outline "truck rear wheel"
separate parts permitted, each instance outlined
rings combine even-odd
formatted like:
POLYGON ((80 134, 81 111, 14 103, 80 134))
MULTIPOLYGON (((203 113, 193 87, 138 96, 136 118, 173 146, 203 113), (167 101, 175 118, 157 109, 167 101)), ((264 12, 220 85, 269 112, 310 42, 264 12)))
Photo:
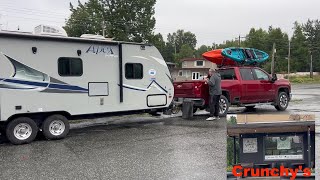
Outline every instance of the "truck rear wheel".
POLYGON ((289 97, 287 93, 282 91, 283 92, 279 92, 275 107, 278 111, 285 111, 287 109, 289 102, 289 97))
POLYGON ((69 131, 70 127, 70 125, 67 118, 65 116, 59 115, 54 115, 47 117, 44 121, 42 125, 42 129, 44 137, 50 140, 62 139, 66 137, 69 131))
POLYGON ((13 144, 17 145, 30 143, 31 142, 36 138, 38 130, 38 127, 36 123, 31 119, 27 117, 20 117, 15 119, 10 122, 9 123, 6 128, 6 136, 9 141, 13 144))
POLYGON ((221 95, 220 98, 219 104, 220 108, 219 115, 220 117, 224 117, 227 116, 228 110, 230 105, 228 99, 223 95, 221 95))

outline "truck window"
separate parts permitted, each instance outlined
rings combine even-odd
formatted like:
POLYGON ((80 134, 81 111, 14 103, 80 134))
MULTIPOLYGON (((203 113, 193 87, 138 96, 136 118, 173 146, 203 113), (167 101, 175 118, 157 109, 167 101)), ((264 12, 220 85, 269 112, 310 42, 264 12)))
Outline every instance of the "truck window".
POLYGON ((258 80, 269 80, 269 76, 264 72, 258 69, 254 69, 254 71, 258 80))
POLYGON ((219 70, 219 72, 220 76, 221 74, 221 79, 224 80, 235 80, 237 79, 235 73, 234 69, 223 69, 219 70))
POLYGON ((62 57, 58 59, 58 72, 60 76, 82 76, 83 72, 83 64, 81 59, 79 58, 72 58, 66 57, 62 57))
POLYGON ((125 68, 125 75, 126 79, 142 79, 143 77, 143 65, 139 63, 126 63, 125 68))
POLYGON ((242 80, 254 80, 254 77, 252 73, 251 69, 247 68, 241 68, 240 71, 241 76, 242 80))

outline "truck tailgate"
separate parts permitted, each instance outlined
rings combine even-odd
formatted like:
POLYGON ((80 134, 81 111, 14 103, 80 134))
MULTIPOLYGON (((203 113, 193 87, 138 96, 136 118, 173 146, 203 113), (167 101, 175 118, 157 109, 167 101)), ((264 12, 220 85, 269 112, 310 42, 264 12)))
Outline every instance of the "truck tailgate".
POLYGON ((205 94, 204 91, 208 91, 208 88, 204 81, 183 81, 181 82, 174 82, 175 97, 182 98, 199 98, 203 96, 205 94))

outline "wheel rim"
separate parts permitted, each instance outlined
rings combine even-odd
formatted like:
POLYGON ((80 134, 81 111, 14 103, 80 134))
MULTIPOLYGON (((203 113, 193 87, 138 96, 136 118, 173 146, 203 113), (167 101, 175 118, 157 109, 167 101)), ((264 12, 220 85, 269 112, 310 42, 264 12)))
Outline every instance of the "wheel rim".
POLYGON ((283 93, 280 97, 280 101, 278 102, 280 102, 280 106, 282 107, 286 107, 288 103, 288 99, 286 95, 284 94, 283 93))
POLYGON ((14 132, 14 136, 19 140, 24 140, 28 139, 31 135, 32 133, 32 129, 30 125, 26 123, 21 123, 16 126, 15 125, 14 132))
POLYGON ((224 114, 227 109, 227 103, 225 99, 220 99, 219 103, 220 109, 220 114, 224 114))
POLYGON ((51 122, 49 126, 49 131, 52 135, 57 136, 62 135, 65 130, 65 123, 64 125, 63 121, 59 120, 55 120, 51 122))
POLYGON ((177 105, 173 105, 172 109, 172 113, 175 114, 176 114, 180 111, 180 107, 177 105))

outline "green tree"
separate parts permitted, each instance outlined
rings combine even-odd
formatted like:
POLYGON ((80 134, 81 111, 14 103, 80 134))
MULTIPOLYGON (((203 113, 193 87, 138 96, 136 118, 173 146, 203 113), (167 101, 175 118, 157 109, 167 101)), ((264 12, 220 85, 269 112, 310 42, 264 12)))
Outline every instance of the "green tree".
POLYGON ((200 58, 202 57, 202 54, 208 51, 212 50, 213 49, 209 46, 203 45, 199 47, 195 52, 195 57, 200 58))
MULTIPOLYGON (((234 144, 233 137, 227 137, 227 166, 233 166, 234 164, 234 144)), ((236 152, 237 156, 236 158, 236 162, 239 163, 239 151, 240 153, 239 138, 236 142, 236 152)))
POLYGON ((290 68, 292 72, 296 71, 300 71, 305 72, 309 70, 309 66, 308 49, 306 41, 306 37, 304 36, 302 26, 297 22, 295 22, 294 25, 294 31, 293 36, 291 39, 291 63, 290 68))
POLYGON ((196 46, 197 42, 196 35, 190 32, 191 31, 186 32, 183 30, 176 30, 178 31, 171 34, 172 33, 169 33, 167 39, 168 43, 172 45, 176 50, 178 54, 183 45, 187 45, 193 49, 194 50, 196 46))
POLYGON ((78 2, 78 6, 75 8, 70 2, 70 7, 71 15, 66 22, 66 24, 64 28, 69 36, 75 37, 79 37, 83 34, 102 34, 103 26, 103 7, 99 1, 97 0, 89 0, 88 2, 83 4, 79 1, 78 2))
POLYGON ((181 59, 188 58, 192 58, 193 56, 194 50, 187 44, 186 44, 182 45, 182 46, 179 53, 177 55, 176 53, 175 59, 176 63, 180 65, 181 64, 180 61, 181 59))
POLYGON ((225 43, 219 44, 217 45, 215 44, 213 44, 217 46, 216 47, 216 49, 222 49, 230 47, 238 47, 238 41, 232 40, 228 40, 224 42, 225 43))
POLYGON ((104 6, 104 15, 106 22, 109 36, 113 37, 117 40, 126 41, 133 41, 137 42, 148 41, 152 36, 156 21, 154 17, 155 10, 154 7, 157 0, 137 0, 133 1, 115 0, 100 0, 104 6))
POLYGON ((308 50, 312 53, 314 61, 313 62, 314 71, 320 71, 320 60, 319 62, 320 56, 320 21, 318 20, 308 20, 306 24, 303 25, 303 28, 304 34, 306 37, 307 44, 308 46, 308 50))
POLYGON ((150 36, 149 41, 149 43, 154 45, 159 50, 161 54, 164 54, 166 46, 166 42, 164 41, 163 36, 160 33, 150 36))
POLYGON ((70 4, 71 15, 66 22, 65 28, 69 36, 79 36, 86 33, 103 35, 103 29, 106 29, 106 35, 120 41, 133 41, 138 42, 149 41, 153 38, 155 22, 154 14, 155 12, 154 7, 157 0, 137 0, 133 1, 113 0, 90 0, 86 3, 82 5, 79 1, 78 7, 74 8, 73 4, 70 4))
POLYGON ((168 43, 167 42, 163 53, 162 54, 162 55, 166 61, 173 62, 175 62, 175 48, 172 44, 168 43))
POLYGON ((269 53, 270 57, 270 60, 261 65, 265 68, 264 69, 270 72, 271 62, 271 58, 273 43, 277 44, 276 45, 275 67, 275 72, 278 73, 283 73, 287 72, 287 62, 289 43, 289 39, 287 34, 283 32, 282 32, 281 28, 274 28, 270 25, 268 32, 268 34, 266 38, 265 51, 269 53))
POLYGON ((266 46, 266 41, 268 34, 265 30, 261 29, 261 28, 257 30, 254 28, 252 28, 249 33, 246 37, 247 37, 244 43, 246 47, 251 47, 265 51, 267 51, 268 50, 266 46))

